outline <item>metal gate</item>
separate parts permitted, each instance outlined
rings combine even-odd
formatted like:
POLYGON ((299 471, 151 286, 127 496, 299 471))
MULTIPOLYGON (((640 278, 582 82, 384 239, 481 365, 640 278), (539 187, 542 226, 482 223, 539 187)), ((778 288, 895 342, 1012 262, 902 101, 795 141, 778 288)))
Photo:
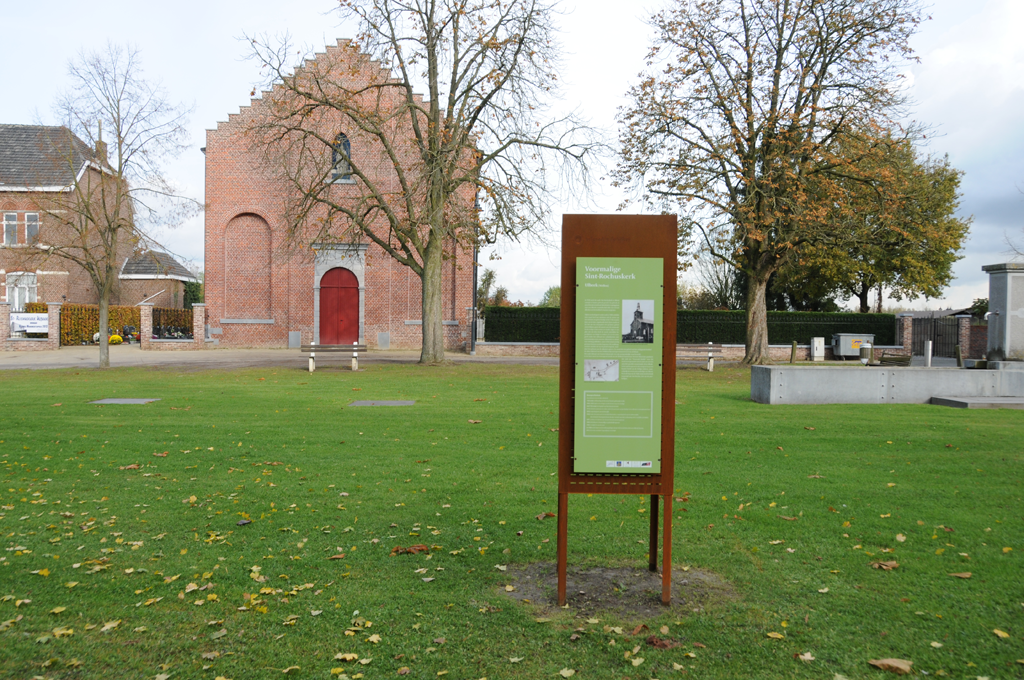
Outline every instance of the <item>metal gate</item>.
POLYGON ((914 318, 912 326, 912 354, 921 357, 924 353, 924 345, 926 340, 932 340, 933 357, 955 357, 955 350, 958 340, 958 326, 956 317, 936 317, 932 318, 914 318))

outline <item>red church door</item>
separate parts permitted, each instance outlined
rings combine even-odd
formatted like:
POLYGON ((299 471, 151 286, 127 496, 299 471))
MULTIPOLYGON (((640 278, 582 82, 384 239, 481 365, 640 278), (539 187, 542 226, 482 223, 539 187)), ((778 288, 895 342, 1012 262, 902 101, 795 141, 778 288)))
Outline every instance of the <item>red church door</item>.
POLYGON ((334 268, 325 273, 320 282, 320 344, 351 344, 359 341, 359 299, 358 280, 351 271, 343 268, 334 268))

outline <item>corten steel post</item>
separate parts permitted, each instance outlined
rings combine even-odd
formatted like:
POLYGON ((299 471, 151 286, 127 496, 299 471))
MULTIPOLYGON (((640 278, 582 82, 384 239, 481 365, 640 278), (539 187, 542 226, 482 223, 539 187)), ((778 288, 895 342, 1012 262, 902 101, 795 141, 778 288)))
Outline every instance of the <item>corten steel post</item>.
POLYGON ((563 215, 560 338, 560 396, 558 472, 559 479, 557 555, 559 605, 565 605, 568 552, 568 498, 571 493, 602 494, 634 494, 651 496, 650 550, 648 567, 653 571, 657 570, 659 496, 662 496, 662 602, 669 605, 671 596, 671 530, 674 472, 676 303, 675 292, 677 265, 677 221, 675 216, 597 215, 563 215), (663 338, 661 364, 662 372, 661 463, 659 474, 627 474, 575 473, 573 465, 574 456, 576 335, 576 260, 582 257, 663 258, 662 320, 663 338))

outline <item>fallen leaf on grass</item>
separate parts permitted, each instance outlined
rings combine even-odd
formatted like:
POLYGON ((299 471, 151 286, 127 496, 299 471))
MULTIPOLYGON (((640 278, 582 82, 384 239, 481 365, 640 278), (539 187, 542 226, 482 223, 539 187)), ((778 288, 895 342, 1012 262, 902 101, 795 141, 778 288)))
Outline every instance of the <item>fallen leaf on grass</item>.
POLYGON ((483 422, 480 420, 476 420, 470 419, 467 421, 471 424, 478 424, 483 422))
POLYGON ((644 663, 645 659, 642 657, 636 657, 632 659, 631 660, 631 664, 635 667, 636 667, 644 663))
POLYGON ((877 561, 869 563, 872 568, 879 569, 886 571, 892 570, 898 568, 899 564, 895 561, 877 561))
POLYGON ((951 573, 947 575, 955 577, 962 579, 968 579, 972 577, 972 572, 964 572, 962 573, 951 573))
POLYGON ((824 479, 824 477, 820 475, 816 474, 812 475, 809 475, 808 478, 811 479, 824 479))
POLYGON ((67 607, 59 606, 54 608, 48 613, 55 614, 59 614, 67 609, 65 608, 67 607))
POLYGON ((352 653, 339 653, 334 656, 334 660, 350 661, 354 661, 359 659, 358 654, 352 653))
POLYGON ((807 652, 803 654, 795 654, 794 657, 802 661, 807 662, 814 661, 815 659, 811 652, 807 652))
POLYGON ((30 573, 35 574, 37 574, 41 576, 47 577, 50 573, 48 569, 44 568, 45 569, 31 571, 30 573))
POLYGON ((509 659, 510 663, 518 663, 524 659, 526 657, 510 657, 509 659))
POLYGON ((999 637, 1000 638, 1009 638, 1010 636, 1009 634, 999 629, 993 629, 993 633, 999 637))
POLYGON ((639 624, 634 628, 630 634, 631 636, 635 636, 645 629, 649 629, 646 624, 639 624))
POLYGON ((117 628, 120 624, 122 620, 115 620, 111 621, 105 622, 101 629, 101 632, 104 633, 117 628))
POLYGON ((537 521, 538 520, 543 520, 548 517, 556 517, 556 514, 552 512, 545 512, 536 516, 537 521))
POLYGON ((885 658, 887 659, 877 659, 869 660, 868 663, 880 669, 892 672, 896 674, 911 674, 913 662, 901 659, 885 658))
POLYGON ((783 639, 786 637, 782 634, 777 632, 769 632, 768 634, 767 632, 767 637, 773 639, 783 639))
POLYGON ((804 429, 807 430, 813 431, 817 428, 811 427, 809 427, 805 426, 804 429))
POLYGON ((292 666, 281 670, 282 674, 289 674, 293 672, 294 671, 300 670, 300 667, 296 666, 292 666))
POLYGON ((416 544, 406 548, 399 546, 395 546, 392 550, 390 556, 393 556, 403 554, 417 554, 423 552, 429 552, 429 546, 422 544, 416 544))
POLYGON ((896 540, 901 543, 906 541, 906 536, 902 534, 897 534, 896 536, 896 540))
POLYGON ((336 554, 326 559, 331 560, 337 560, 344 559, 345 555, 346 554, 336 554))
POLYGON ((943 644, 936 641, 930 642, 930 646, 937 649, 943 647, 943 644))
POLYGON ((210 635, 211 640, 216 640, 221 638, 227 635, 226 629, 222 629, 210 635))
POLYGON ((238 526, 244 526, 252 523, 251 520, 247 519, 242 519, 235 524, 238 526))
POLYGON ((693 645, 696 648, 706 648, 706 645, 703 644, 699 642, 694 642, 693 645))
POLYGON ((168 453, 167 451, 160 453, 154 452, 152 455, 156 457, 167 457, 168 453))
POLYGON ((576 671, 573 669, 564 668, 558 672, 564 678, 568 678, 574 676, 576 671))
POLYGON ((668 635, 670 631, 669 627, 666 625, 664 625, 660 627, 659 632, 663 635, 668 635))
POLYGON ((646 639, 647 644, 657 649, 671 649, 680 645, 679 642, 669 639, 663 639, 653 635, 646 639))
POLYGON ((799 519, 796 517, 792 517, 779 515, 780 518, 787 521, 796 521, 799 519))

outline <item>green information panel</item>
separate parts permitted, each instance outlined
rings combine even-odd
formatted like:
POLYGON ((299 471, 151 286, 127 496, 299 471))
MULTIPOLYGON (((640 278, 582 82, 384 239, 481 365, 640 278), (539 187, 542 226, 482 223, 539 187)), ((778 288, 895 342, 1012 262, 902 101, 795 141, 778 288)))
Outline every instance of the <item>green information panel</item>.
POLYGON ((574 473, 660 473, 661 467, 662 354, 663 264, 662 258, 576 258, 576 319, 574 473))

